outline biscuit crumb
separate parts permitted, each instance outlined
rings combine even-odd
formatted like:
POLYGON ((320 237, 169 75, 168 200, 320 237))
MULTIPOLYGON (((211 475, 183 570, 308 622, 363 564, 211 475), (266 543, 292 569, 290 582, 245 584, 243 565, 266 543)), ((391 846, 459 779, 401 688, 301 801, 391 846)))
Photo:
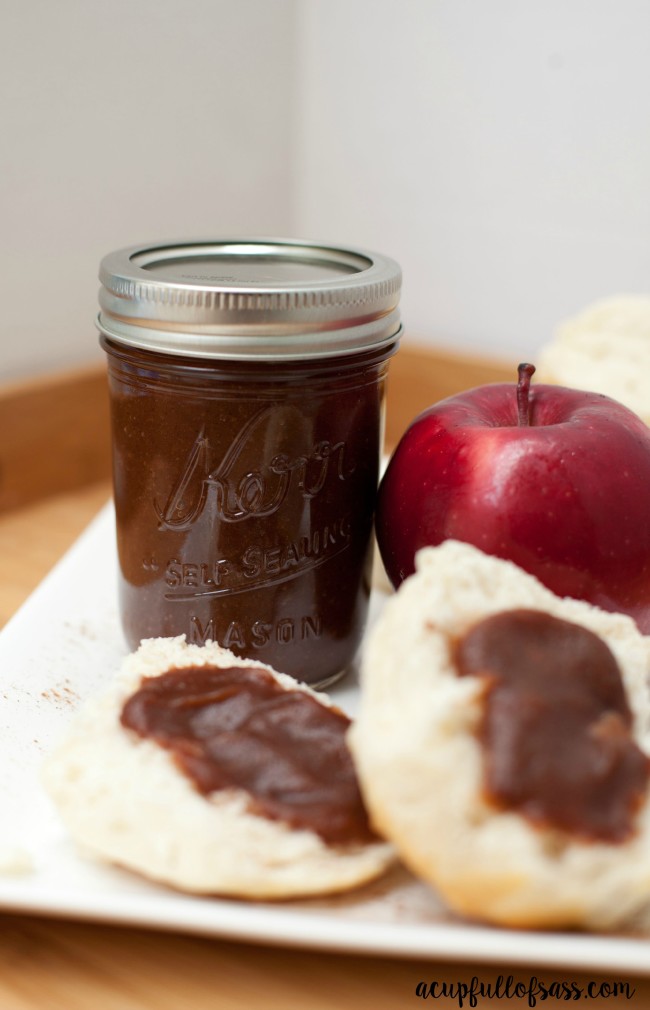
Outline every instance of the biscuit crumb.
POLYGON ((12 843, 2 843, 0 846, 0 875, 11 876, 19 876, 28 874, 34 872, 34 865, 32 857, 28 850, 23 845, 12 843))

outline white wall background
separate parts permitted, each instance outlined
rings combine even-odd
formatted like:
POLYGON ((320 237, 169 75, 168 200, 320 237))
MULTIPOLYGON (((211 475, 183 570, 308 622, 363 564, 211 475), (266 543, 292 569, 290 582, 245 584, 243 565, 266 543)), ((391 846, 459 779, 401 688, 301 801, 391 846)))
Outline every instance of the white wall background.
POLYGON ((559 319, 599 297, 626 292, 650 292, 650 4, 643 0, 384 0, 306 0, 301 27, 301 109, 296 121, 299 132, 298 220, 305 231, 387 249, 402 263, 405 279, 403 310, 408 331, 420 339, 501 356, 528 357, 546 339, 559 319))
POLYGON ((291 191, 295 32, 295 0, 0 0, 0 375, 11 377, 100 358, 95 327, 98 260, 112 249, 157 238, 283 232, 291 220, 291 191))
POLYGON ((99 358, 94 327, 97 262, 106 251, 142 240, 227 233, 300 235, 374 247, 395 256, 404 268, 403 314, 410 339, 517 359, 531 356, 561 318, 597 298, 623 292, 650 292, 650 4, 645 0, 61 0, 0 0, 0 377, 11 378, 99 358))

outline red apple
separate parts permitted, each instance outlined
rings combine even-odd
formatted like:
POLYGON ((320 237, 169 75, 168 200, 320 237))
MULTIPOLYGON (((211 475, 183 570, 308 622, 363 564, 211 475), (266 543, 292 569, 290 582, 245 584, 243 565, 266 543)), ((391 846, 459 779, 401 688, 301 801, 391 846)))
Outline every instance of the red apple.
POLYGON ((650 428, 625 406, 600 394, 542 384, 529 388, 533 365, 519 365, 519 384, 493 384, 475 388, 437 403, 416 418, 397 446, 379 489, 376 529, 379 547, 389 577, 395 586, 414 571, 414 556, 419 549, 452 538, 473 544, 487 553, 509 560, 531 573, 557 595, 584 599, 606 610, 629 613, 643 632, 650 632, 650 428))

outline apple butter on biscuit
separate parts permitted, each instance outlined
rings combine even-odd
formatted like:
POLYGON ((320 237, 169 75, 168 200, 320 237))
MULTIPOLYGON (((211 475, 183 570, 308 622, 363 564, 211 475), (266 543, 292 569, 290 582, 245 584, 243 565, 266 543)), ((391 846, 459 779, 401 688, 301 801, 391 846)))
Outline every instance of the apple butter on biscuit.
POLYGON ((541 611, 518 609, 495 614, 477 623, 455 644, 454 657, 458 675, 480 677, 485 686, 479 735, 484 757, 484 787, 488 799, 502 809, 518 810, 534 824, 565 831, 585 839, 617 843, 631 836, 635 829, 635 815, 645 796, 650 770, 650 761, 632 737, 632 714, 625 692, 619 667, 608 645, 591 630, 541 611))

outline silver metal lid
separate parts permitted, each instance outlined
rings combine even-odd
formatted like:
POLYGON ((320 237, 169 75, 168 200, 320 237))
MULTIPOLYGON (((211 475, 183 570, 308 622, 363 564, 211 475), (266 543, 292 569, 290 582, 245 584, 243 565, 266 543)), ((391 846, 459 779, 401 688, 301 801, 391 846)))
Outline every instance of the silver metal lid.
POLYGON ((206 358, 272 360, 347 355, 393 343, 401 334, 398 307, 401 283, 400 265, 388 257, 370 251, 280 239, 222 239, 213 241, 175 242, 130 247, 107 255, 101 262, 98 326, 101 332, 116 342, 156 352, 206 358))

